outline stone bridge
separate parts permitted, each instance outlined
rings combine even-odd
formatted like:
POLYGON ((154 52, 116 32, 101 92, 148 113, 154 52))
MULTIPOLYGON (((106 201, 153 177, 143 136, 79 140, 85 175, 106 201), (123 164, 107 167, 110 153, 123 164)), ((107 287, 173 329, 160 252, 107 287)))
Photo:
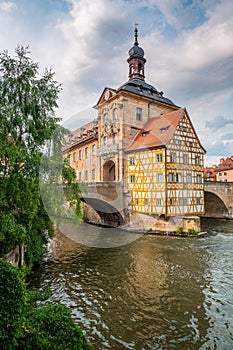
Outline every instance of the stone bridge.
MULTIPOLYGON (((97 223, 108 226, 115 227, 129 223, 129 216, 131 201, 131 196, 130 192, 126 190, 124 192, 124 187, 121 182, 109 182, 96 182, 83 184, 81 189, 82 193, 83 209, 83 216, 90 222, 97 223)), ((233 219, 233 182, 209 182, 205 182, 204 191, 205 189, 205 213, 204 217, 223 218, 233 219)))
POLYGON ((98 222, 98 217, 101 225, 111 226, 116 227, 128 223, 129 217, 129 212, 128 208, 131 203, 131 197, 129 192, 124 190, 122 182, 95 182, 91 183, 83 184, 81 188, 82 192, 82 201, 88 205, 83 207, 84 218, 91 222, 98 222), (99 215, 96 218, 96 212, 99 215))
POLYGON ((227 218, 232 219, 233 217, 233 182, 218 182, 206 181, 204 186, 205 196, 205 217, 223 218, 227 218))

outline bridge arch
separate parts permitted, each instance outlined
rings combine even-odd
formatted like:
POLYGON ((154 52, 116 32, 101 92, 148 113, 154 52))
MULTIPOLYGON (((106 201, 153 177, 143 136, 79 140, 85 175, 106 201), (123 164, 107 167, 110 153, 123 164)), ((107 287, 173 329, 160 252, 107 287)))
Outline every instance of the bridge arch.
POLYGON ((226 205, 222 198, 217 194, 213 192, 209 191, 205 191, 204 193, 205 211, 205 215, 206 217, 223 218, 228 218, 229 216, 229 210, 226 205))
MULTIPOLYGON (((85 204, 93 209, 98 215, 100 220, 99 221, 94 218, 93 222, 112 227, 117 227, 121 225, 125 224, 124 215, 120 212, 114 207, 110 204, 102 200, 94 198, 88 198, 86 197, 81 199, 85 204)), ((88 217, 90 222, 91 215, 89 210, 87 215, 86 216, 84 212, 84 216, 88 217)))

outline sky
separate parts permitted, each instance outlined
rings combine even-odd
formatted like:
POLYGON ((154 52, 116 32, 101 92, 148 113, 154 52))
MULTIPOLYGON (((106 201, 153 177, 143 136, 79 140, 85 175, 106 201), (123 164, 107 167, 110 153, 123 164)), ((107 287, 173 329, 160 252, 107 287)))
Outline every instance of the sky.
POLYGON ((134 24, 138 22, 139 44, 145 51, 146 65, 146 82, 152 85, 179 106, 186 107, 201 142, 207 152, 205 165, 219 164, 219 158, 233 155, 233 0, 225 0, 94 0, 14 0, 8 1, 0 0, 0 52, 7 50, 12 56, 17 45, 29 46, 32 59, 38 62, 42 73, 45 67, 52 68, 55 73, 55 79, 62 84, 62 91, 59 97, 57 115, 63 119, 64 125, 74 129, 96 117, 96 111, 92 108, 97 102, 105 86, 116 89, 128 80, 128 50, 132 47, 134 40, 134 24))

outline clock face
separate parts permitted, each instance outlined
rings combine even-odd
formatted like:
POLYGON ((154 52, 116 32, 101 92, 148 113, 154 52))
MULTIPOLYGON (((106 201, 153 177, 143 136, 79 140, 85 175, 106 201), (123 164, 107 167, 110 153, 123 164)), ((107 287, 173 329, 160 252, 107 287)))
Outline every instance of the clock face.
POLYGON ((109 96, 111 95, 109 90, 106 90, 104 97, 106 101, 107 100, 111 97, 109 96))

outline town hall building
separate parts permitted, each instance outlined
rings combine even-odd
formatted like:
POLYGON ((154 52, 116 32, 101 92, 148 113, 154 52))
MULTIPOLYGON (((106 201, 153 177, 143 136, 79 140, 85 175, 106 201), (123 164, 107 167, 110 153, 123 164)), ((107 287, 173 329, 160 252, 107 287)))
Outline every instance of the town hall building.
POLYGON ((130 193, 131 198, 129 211, 166 217, 204 214, 204 182, 203 171, 205 150, 201 144, 186 108, 181 108, 154 87, 145 81, 145 69, 146 61, 143 50, 138 44, 138 31, 135 27, 135 39, 127 60, 129 70, 128 81, 117 89, 105 87, 97 103, 94 107, 98 112, 98 118, 77 129, 72 132, 64 150, 64 154, 69 156, 72 167, 76 170, 78 182, 114 182, 121 183, 123 193, 130 193))

